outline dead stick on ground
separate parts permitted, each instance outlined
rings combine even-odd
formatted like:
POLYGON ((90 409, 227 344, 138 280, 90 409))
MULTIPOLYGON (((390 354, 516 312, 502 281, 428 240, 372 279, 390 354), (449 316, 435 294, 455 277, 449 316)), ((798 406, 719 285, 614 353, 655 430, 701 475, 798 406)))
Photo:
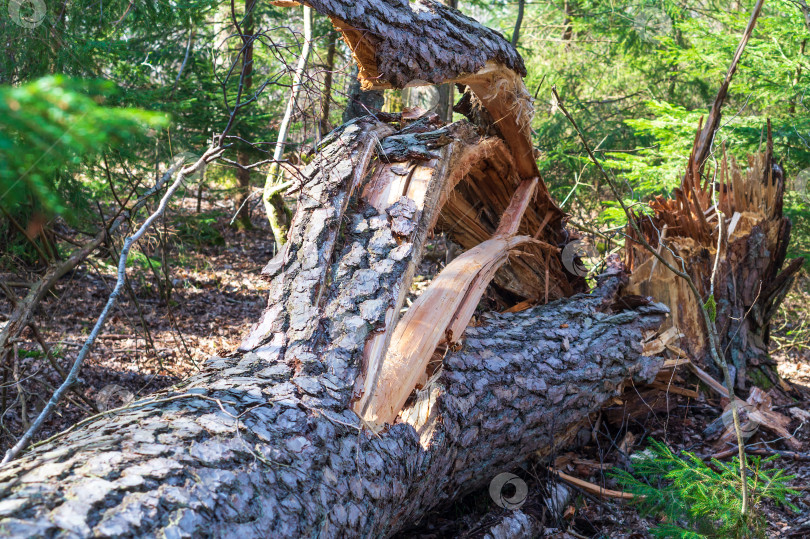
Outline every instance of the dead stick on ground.
MULTIPOLYGON (((746 452, 766 456, 776 456, 797 461, 810 461, 810 453, 804 452, 787 451, 772 449, 768 447, 753 447, 749 445, 746 448, 746 452)), ((706 459, 715 459, 719 460, 733 455, 737 452, 737 448, 733 447, 703 458, 706 459)))
POLYGON ((549 468, 549 471, 563 481, 571 485, 581 489, 600 498, 613 498, 629 500, 636 498, 634 494, 627 492, 605 489, 598 485, 592 483, 549 468))

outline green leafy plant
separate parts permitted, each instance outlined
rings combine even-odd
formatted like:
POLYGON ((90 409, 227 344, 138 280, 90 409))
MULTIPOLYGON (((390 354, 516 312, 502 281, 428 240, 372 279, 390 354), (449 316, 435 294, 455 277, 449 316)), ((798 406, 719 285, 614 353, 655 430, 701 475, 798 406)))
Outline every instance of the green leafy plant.
POLYGON ((126 267, 139 267, 143 270, 149 269, 150 263, 156 269, 161 268, 161 264, 156 258, 149 257, 140 251, 136 250, 132 250, 126 262, 126 267))
POLYGON ((76 194, 82 192, 82 185, 71 172, 79 172, 82 158, 89 158, 108 147, 122 146, 145 134, 149 128, 157 128, 167 125, 167 119, 159 114, 130 108, 111 107, 104 104, 108 97, 117 91, 110 83, 74 80, 59 76, 43 78, 31 83, 15 87, 0 86, 0 206, 13 213, 18 211, 19 205, 31 199, 36 200, 41 211, 56 214, 64 213, 79 202, 76 194))
POLYGON ((176 226, 177 236, 185 243, 189 243, 199 248, 204 245, 219 246, 225 245, 225 239, 221 233, 216 227, 218 219, 224 215, 222 212, 214 212, 210 213, 190 216, 182 215, 177 217, 176 222, 176 226))
POLYGON ((713 459, 709 465, 692 453, 684 452, 682 457, 675 454, 663 443, 651 440, 651 448, 633 457, 631 471, 615 469, 611 474, 623 488, 636 496, 635 500, 645 515, 659 517, 662 521, 650 531, 655 537, 697 538, 734 538, 764 537, 765 520, 758 507, 767 499, 799 511, 786 497, 797 493, 786 485, 794 477, 777 468, 765 470, 763 465, 772 462, 776 457, 765 458, 753 457, 748 459, 749 512, 742 516, 742 499, 740 485, 739 460, 734 458, 729 464, 713 459))

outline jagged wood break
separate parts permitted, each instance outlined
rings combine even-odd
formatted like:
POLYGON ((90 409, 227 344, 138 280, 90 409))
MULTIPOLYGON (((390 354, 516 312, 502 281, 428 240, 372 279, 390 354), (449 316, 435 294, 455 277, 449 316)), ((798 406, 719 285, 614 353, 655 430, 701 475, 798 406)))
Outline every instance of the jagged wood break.
MULTIPOLYGON (((704 298, 708 301, 711 277, 717 252, 720 214, 723 218, 721 249, 714 289, 717 334, 727 359, 736 369, 736 385, 742 389, 751 380, 759 384, 777 384, 779 380, 768 354, 769 329, 771 320, 785 296, 803 262, 801 258, 793 260, 784 266, 792 223, 782 213, 785 179, 784 172, 774 158, 770 124, 768 121, 766 151, 749 156, 746 168, 741 168, 733 157, 727 156, 724 147, 719 148, 716 161, 707 161, 710 139, 701 136, 700 126, 681 186, 674 190, 673 198, 656 197, 650 204, 655 214, 651 217, 639 217, 637 221, 648 242, 676 267, 683 267, 692 277, 704 298), (713 165, 710 171, 703 172, 705 164, 713 165)), ((666 325, 677 327, 684 336, 678 344, 688 355, 709 368, 715 368, 709 357, 704 324, 698 303, 684 281, 673 274, 636 242, 628 241, 626 245, 626 261, 633 275, 627 292, 651 296, 671 307, 672 316, 666 325)), ((628 227, 628 237, 634 238, 633 230, 628 227)))
MULTIPOLYGON (((451 7, 430 0, 358 1, 313 0, 305 3, 330 18, 349 46, 359 66, 359 78, 364 89, 381 89, 455 82, 469 86, 488 113, 491 129, 501 135, 472 145, 469 151, 478 153, 469 164, 459 163, 459 167, 471 167, 454 175, 446 189, 453 194, 440 218, 440 227, 465 249, 472 248, 492 235, 514 191, 522 180, 540 176, 530 135, 530 125, 534 113, 531 97, 523 81, 526 71, 522 58, 501 34, 483 26, 451 7)), ((584 281, 564 270, 557 254, 533 245, 525 250, 526 256, 510 261, 496 277, 495 283, 518 300, 546 301, 568 296, 583 289, 584 281)), ((557 247, 569 237, 563 231, 563 213, 550 197, 542 179, 518 232, 557 247)))

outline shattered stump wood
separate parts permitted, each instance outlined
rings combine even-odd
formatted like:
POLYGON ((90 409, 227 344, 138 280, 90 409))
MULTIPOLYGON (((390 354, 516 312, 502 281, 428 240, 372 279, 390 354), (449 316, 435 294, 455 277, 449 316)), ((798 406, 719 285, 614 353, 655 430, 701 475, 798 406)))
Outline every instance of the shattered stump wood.
POLYGON ((388 197, 368 185, 377 140, 393 133, 392 127, 365 119, 336 130, 308 169, 288 248, 275 266, 267 312, 236 356, 209 360, 206 370, 174 388, 85 423, 37 447, 0 470, 0 535, 154 536, 179 537, 220 536, 388 536, 413 524, 432 508, 488 483, 494 475, 537 453, 547 455, 577 433, 578 427, 631 377, 652 380, 661 361, 641 356, 642 333, 660 325, 666 310, 657 303, 613 314, 610 307, 626 277, 614 268, 596 291, 513 314, 493 315, 477 327, 467 329, 462 347, 446 356, 443 369, 402 413, 400 422, 374 436, 350 409, 368 348, 386 346, 375 340, 401 302, 433 218, 431 200, 440 193, 451 143, 421 186, 422 202, 400 195, 388 197))
MULTIPOLYGON (((742 167, 721 148, 714 171, 701 172, 693 157, 700 153, 697 136, 689 167, 679 188, 674 190, 673 198, 657 197, 650 205, 655 214, 637 219, 645 239, 671 263, 679 266, 682 260, 704 299, 709 297, 720 230, 723 234, 715 278, 716 332, 720 339, 719 345, 736 371, 736 386, 742 390, 749 383, 766 386, 779 383, 778 373, 768 366, 774 364, 768 354, 770 323, 802 266, 803 258, 785 262, 792 224, 782 211, 786 176, 774 156, 771 129, 768 122, 766 151, 747 156, 747 167, 742 167), (714 205, 712 183, 716 178, 714 205), (717 226, 722 214, 723 227, 717 226)), ((684 280, 674 275, 637 242, 626 242, 627 267, 632 271, 628 292, 651 297, 669 306, 672 316, 666 325, 676 327, 683 335, 675 344, 686 352, 687 356, 711 371, 717 368, 709 359, 707 337, 700 306, 684 280)))

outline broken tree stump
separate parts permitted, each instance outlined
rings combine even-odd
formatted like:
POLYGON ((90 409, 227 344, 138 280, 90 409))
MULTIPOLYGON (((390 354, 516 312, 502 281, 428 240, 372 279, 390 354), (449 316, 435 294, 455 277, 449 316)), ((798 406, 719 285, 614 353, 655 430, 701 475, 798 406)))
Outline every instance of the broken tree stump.
MULTIPOLYGON (((702 153, 698 136, 681 187, 675 190, 672 198, 657 197, 650 204, 654 215, 637 217, 637 222, 647 241, 675 266, 684 268, 692 277, 705 301, 709 300, 718 244, 721 251, 715 278, 716 330, 720 340, 720 348, 736 371, 736 386, 742 389, 752 381, 760 385, 776 384, 778 375, 769 366, 768 344, 770 323, 803 263, 801 257, 784 264, 792 223, 781 213, 786 178, 774 155, 769 123, 765 151, 748 157, 747 167, 743 168, 721 148, 716 165, 704 173, 694 156, 702 153)), ((633 241, 634 234, 628 226, 627 264, 632 273, 628 292, 652 297, 670 306, 672 316, 665 326, 675 326, 683 335, 677 346, 703 366, 717 372, 709 359, 707 338, 699 304, 685 282, 673 274, 638 243, 633 241)))

